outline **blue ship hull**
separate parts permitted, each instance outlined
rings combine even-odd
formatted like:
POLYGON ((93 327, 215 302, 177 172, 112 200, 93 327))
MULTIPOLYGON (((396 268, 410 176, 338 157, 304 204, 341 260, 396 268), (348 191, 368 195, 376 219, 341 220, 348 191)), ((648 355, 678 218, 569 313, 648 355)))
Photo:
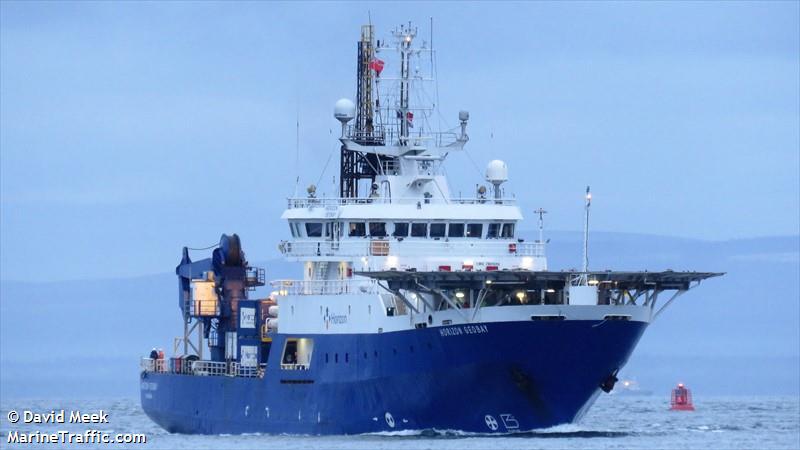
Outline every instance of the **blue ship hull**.
POLYGON ((351 434, 387 431, 433 429, 488 433, 502 433, 538 429, 578 420, 600 392, 599 385, 612 373, 624 365, 648 324, 643 322, 627 321, 526 321, 453 326, 377 334, 322 334, 290 337, 314 337, 314 352, 309 370, 280 370, 280 352, 287 335, 276 335, 264 378, 189 375, 143 372, 141 398, 144 411, 154 421, 170 432, 213 434, 232 433, 351 434))

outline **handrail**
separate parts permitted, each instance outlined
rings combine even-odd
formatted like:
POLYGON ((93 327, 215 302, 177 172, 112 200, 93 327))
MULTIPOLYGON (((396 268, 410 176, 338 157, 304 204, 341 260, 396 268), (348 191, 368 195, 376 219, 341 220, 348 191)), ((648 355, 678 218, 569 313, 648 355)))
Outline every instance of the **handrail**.
POLYGON ((140 367, 143 372, 154 373, 164 373, 188 375, 201 376, 218 376, 263 377, 266 370, 267 364, 260 364, 257 366, 244 366, 234 361, 227 362, 202 360, 188 361, 182 358, 158 359, 144 357, 140 359, 140 367), (180 367, 175 362, 176 360, 181 360, 180 367), (174 362, 168 366, 167 361, 174 362))
POLYGON ((413 143, 432 141, 436 147, 445 147, 459 141, 460 135, 452 131, 427 131, 424 135, 416 134, 411 134, 405 138, 401 137, 394 127, 385 127, 381 125, 374 125, 371 131, 358 130, 354 125, 348 125, 346 133, 346 137, 351 140, 366 143, 392 146, 397 145, 401 138, 413 143))
POLYGON ((519 242, 506 239, 486 240, 463 238, 445 239, 427 239, 423 240, 407 239, 401 240, 389 238, 379 240, 364 238, 349 238, 337 241, 301 239, 281 242, 278 247, 285 256, 299 257, 332 256, 340 257, 345 256, 357 257, 362 256, 414 256, 467 255, 471 257, 487 257, 518 256, 545 257, 545 243, 537 242, 519 242))
POLYGON ((419 203, 428 204, 454 204, 463 205, 467 204, 478 205, 517 205, 516 198, 503 198, 499 199, 478 197, 474 198, 469 197, 463 198, 447 198, 443 199, 434 197, 427 199, 419 197, 366 197, 351 198, 347 197, 343 198, 339 197, 291 197, 287 199, 287 209, 311 208, 318 207, 360 205, 389 204, 415 204, 419 203))
POLYGON ((332 295, 355 294, 373 294, 378 292, 378 285, 376 280, 369 279, 365 280, 275 280, 270 283, 273 289, 277 291, 278 295, 332 295))

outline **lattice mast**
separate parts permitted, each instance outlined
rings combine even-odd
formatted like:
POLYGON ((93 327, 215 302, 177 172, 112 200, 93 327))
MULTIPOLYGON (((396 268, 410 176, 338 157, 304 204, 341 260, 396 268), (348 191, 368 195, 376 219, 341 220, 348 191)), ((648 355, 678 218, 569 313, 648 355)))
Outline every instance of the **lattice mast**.
POLYGON ((375 57, 374 38, 374 29, 372 25, 363 25, 361 29, 361 38, 358 44, 357 79, 357 97, 356 136, 370 137, 374 130, 373 116, 374 112, 373 84, 374 82, 372 63, 375 57))
MULTIPOLYGON (((373 146, 384 144, 383 137, 376 129, 374 118, 375 108, 375 80, 376 74, 375 59, 374 28, 372 24, 361 26, 361 37, 357 44, 357 68, 356 116, 352 131, 349 133, 355 143, 362 145, 373 146)), ((355 198, 359 196, 359 180, 368 178, 373 185, 381 159, 378 155, 349 150, 342 144, 340 156, 340 198, 355 198)))

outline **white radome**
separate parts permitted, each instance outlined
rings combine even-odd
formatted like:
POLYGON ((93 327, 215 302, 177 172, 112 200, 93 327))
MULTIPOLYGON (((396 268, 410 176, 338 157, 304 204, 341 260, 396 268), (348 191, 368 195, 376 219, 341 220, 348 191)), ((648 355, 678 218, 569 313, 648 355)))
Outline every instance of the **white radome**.
POLYGON ((504 161, 498 160, 493 160, 488 163, 486 170, 486 180, 493 183, 500 183, 504 182, 508 180, 508 169, 507 165, 504 161))
POLYGON ((335 103, 334 112, 334 117, 338 120, 344 123, 348 122, 355 117, 355 104, 351 100, 346 98, 342 98, 335 103))

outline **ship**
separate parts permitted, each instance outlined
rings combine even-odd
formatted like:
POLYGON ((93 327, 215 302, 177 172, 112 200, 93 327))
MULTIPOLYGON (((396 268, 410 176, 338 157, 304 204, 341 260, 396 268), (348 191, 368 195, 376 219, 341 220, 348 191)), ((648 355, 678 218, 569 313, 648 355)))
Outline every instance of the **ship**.
POLYGON ((435 94, 425 93, 435 82, 435 50, 410 22, 394 29, 388 39, 377 39, 373 24, 363 26, 356 41, 356 98, 336 101, 333 117, 341 124, 338 182, 330 196, 309 185, 304 195, 289 197, 282 218, 288 223, 288 236, 277 245, 285 259, 303 265, 296 279, 266 281, 266 270, 249 264, 239 235, 226 233, 204 259, 194 259, 186 246, 176 270, 183 333, 174 341, 172 357, 156 350, 140 360, 140 404, 148 417, 169 432, 199 434, 271 433, 321 435, 393 432, 412 430, 456 430, 474 433, 515 433, 579 421, 600 394, 609 392, 645 330, 676 298, 717 273, 708 272, 588 270, 588 217, 592 194, 586 189, 584 262, 582 270, 549 270, 543 228, 544 209, 538 209, 539 234, 530 240, 518 234, 523 214, 514 196, 505 191, 510 169, 502 160, 491 160, 469 196, 454 195, 443 167, 449 155, 461 153, 468 141, 469 112, 459 111, 457 126, 441 131, 435 94))
POLYGON ((633 379, 621 379, 615 384, 615 388, 609 393, 613 395, 630 396, 648 396, 653 395, 653 391, 648 389, 643 389, 637 380, 633 379))

